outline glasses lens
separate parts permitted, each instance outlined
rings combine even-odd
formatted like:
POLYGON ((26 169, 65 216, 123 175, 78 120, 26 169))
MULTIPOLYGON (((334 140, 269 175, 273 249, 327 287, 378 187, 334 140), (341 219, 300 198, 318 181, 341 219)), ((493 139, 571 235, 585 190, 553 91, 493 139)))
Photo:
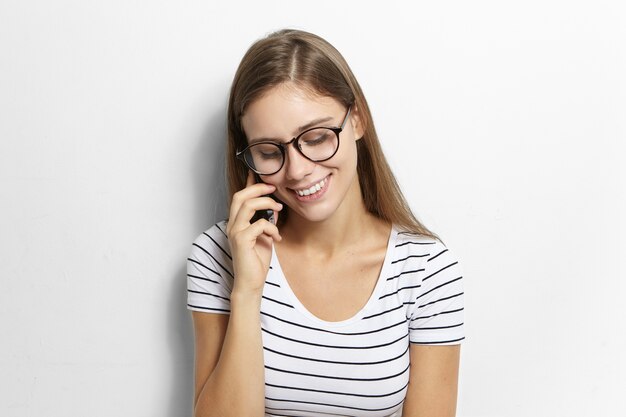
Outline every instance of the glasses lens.
POLYGON ((336 134, 334 131, 327 128, 316 128, 306 132, 299 137, 298 144, 301 151, 305 156, 313 161, 322 161, 328 159, 334 155, 337 150, 339 142, 336 134))
POLYGON ((283 163, 283 155, 281 149, 278 145, 270 143, 259 143, 249 147, 244 154, 245 159, 250 168, 251 168, 260 174, 272 174, 278 171, 281 167, 283 163))

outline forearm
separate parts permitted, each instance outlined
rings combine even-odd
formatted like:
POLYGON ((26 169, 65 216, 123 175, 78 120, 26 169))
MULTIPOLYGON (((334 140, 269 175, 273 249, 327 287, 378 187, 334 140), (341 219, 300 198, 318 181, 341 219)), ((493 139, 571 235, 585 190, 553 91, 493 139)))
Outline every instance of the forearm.
POLYGON ((239 294, 234 292, 231 296, 231 313, 224 341, 218 363, 203 387, 196 402, 194 417, 264 416, 264 369, 263 352, 260 325, 260 296, 252 294, 239 294))

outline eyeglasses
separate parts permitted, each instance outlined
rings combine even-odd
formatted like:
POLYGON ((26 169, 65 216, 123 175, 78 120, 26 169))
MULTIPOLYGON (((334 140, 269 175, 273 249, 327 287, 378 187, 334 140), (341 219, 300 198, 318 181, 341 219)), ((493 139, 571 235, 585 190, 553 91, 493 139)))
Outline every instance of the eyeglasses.
POLYGON ((316 127, 305 130, 288 142, 282 143, 267 141, 256 142, 237 152, 236 157, 244 162, 248 168, 257 174, 262 175, 271 175, 276 173, 281 170, 284 164, 287 147, 292 144, 299 152, 303 156, 307 159, 314 162, 322 162, 330 159, 335 155, 339 147, 339 135, 342 131, 347 121, 351 111, 351 107, 349 107, 342 123, 340 127, 336 128, 326 127, 316 127))

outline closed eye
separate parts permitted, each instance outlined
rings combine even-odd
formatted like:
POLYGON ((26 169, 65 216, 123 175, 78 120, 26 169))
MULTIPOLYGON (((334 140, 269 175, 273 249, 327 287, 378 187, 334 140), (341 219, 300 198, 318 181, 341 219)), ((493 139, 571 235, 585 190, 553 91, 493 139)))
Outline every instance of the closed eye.
POLYGON ((331 139, 334 134, 334 132, 326 128, 318 128, 305 133, 300 139, 300 143, 305 146, 312 147, 323 144, 328 140, 331 139))

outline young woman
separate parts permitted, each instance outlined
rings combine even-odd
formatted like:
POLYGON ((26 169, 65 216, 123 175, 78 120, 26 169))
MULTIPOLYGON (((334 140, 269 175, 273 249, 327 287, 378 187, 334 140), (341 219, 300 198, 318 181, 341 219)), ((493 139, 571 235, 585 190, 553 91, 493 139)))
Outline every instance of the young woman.
POLYGON ((196 344, 194 416, 455 416, 460 343, 463 339, 463 282, 456 259, 437 237, 416 220, 405 201, 383 155, 365 97, 349 67, 338 51, 322 38, 302 31, 282 30, 254 43, 244 56, 233 81, 228 110, 228 177, 231 197, 229 219, 210 228, 195 241, 188 263, 188 306, 193 315, 196 344), (274 219, 254 219, 255 212, 271 210, 274 219))

